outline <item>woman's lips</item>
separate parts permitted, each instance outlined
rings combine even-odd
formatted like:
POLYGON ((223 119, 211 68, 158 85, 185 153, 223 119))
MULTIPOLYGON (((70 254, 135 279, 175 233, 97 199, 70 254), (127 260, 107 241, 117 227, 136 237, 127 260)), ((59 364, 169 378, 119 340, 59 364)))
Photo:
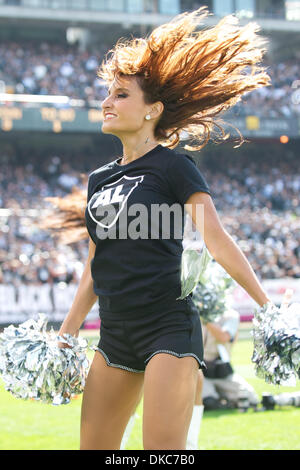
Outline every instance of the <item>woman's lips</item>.
POLYGON ((113 118, 117 116, 111 113, 107 113, 104 117, 104 120, 108 120, 113 118))

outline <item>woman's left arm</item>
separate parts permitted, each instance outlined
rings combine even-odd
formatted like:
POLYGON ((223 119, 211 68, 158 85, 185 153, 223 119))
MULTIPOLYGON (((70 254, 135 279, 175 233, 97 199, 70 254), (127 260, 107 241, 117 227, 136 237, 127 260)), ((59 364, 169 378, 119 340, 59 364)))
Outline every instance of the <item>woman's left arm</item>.
POLYGON ((242 286, 253 299, 261 306, 270 300, 259 281, 251 266, 242 251, 225 229, 222 224, 210 195, 203 192, 196 192, 191 195, 186 202, 185 207, 186 211, 190 214, 194 223, 201 234, 208 250, 212 256, 238 284, 242 286))

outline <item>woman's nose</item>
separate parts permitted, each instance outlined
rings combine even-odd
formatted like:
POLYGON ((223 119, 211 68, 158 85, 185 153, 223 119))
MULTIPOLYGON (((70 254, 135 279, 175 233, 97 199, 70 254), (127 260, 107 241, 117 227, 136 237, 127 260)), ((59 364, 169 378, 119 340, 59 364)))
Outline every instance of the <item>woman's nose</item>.
POLYGON ((109 107, 110 103, 110 97, 108 96, 102 101, 101 105, 103 109, 109 107))

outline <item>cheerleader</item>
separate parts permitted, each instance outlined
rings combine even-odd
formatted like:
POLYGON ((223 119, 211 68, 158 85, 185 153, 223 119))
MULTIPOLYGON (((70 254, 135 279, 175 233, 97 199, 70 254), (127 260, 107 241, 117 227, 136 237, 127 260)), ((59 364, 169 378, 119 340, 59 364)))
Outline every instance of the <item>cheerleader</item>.
MULTIPOLYGON (((124 153, 111 162, 96 169, 89 174, 84 216, 89 239, 89 251, 84 270, 72 305, 60 329, 60 334, 76 335, 94 303, 98 301, 101 320, 100 338, 89 372, 83 396, 81 418, 81 449, 119 449, 125 428, 143 394, 143 449, 186 449, 187 436, 195 402, 199 370, 204 368, 201 324, 190 295, 181 298, 182 221, 185 212, 190 215, 212 257, 243 287, 259 306, 266 304, 269 299, 243 253, 222 225, 215 208, 209 186, 190 155, 174 151, 184 130, 195 146, 184 146, 189 151, 199 150, 219 133, 220 139, 228 138, 218 118, 219 114, 239 101, 243 94, 269 83, 269 78, 260 63, 264 50, 264 41, 257 35, 258 27, 253 22, 241 27, 233 16, 224 17, 215 27, 197 30, 197 26, 209 14, 204 7, 192 12, 180 14, 170 22, 156 28, 148 37, 119 40, 113 49, 108 52, 97 73, 107 83, 108 95, 102 103, 103 119, 102 133, 119 137, 124 153), (157 206, 171 209, 156 218, 157 206)), ((74 241, 75 232, 82 238, 82 206, 77 192, 57 204, 65 216, 63 228, 67 239, 74 241)))

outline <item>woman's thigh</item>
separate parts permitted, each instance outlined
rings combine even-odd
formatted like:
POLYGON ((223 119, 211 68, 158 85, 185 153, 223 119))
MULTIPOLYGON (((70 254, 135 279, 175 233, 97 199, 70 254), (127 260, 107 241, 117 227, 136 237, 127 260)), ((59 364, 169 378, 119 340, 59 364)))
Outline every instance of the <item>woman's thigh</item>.
POLYGON ((144 374, 140 373, 130 372, 116 367, 108 366, 102 354, 96 351, 87 379, 82 402, 81 418, 80 449, 119 449, 124 430, 131 415, 135 410, 142 396, 143 382, 144 374))
POLYGON ((188 430, 192 414, 195 398, 198 376, 199 366, 197 361, 192 357, 186 357, 180 358, 164 353, 158 353, 149 362, 145 370, 144 385, 143 435, 144 449, 185 449, 188 430))

